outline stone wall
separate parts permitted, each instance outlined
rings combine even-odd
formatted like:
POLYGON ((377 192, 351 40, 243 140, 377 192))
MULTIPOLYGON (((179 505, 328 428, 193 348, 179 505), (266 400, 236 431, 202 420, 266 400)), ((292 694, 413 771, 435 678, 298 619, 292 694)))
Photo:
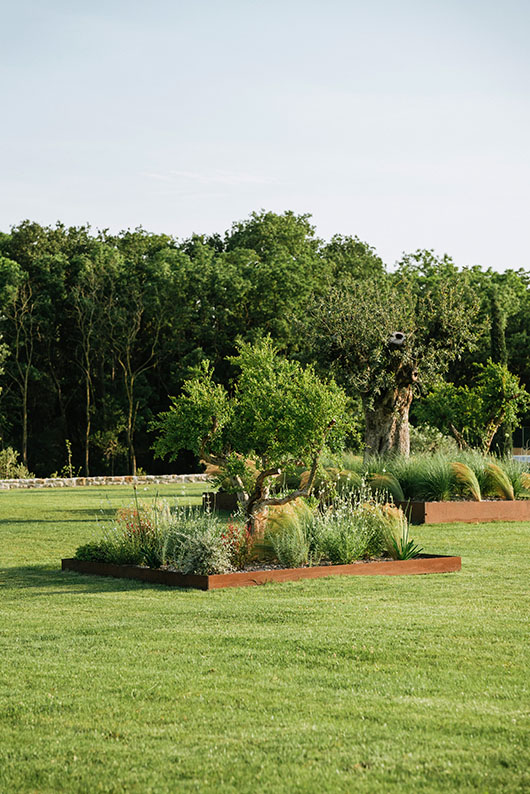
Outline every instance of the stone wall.
POLYGON ((31 488, 54 488, 88 486, 131 485, 166 484, 172 484, 196 482, 205 482, 208 474, 184 474, 182 475, 158 475, 122 476, 81 477, 67 478, 45 478, 23 479, 8 479, 0 480, 0 490, 31 488))

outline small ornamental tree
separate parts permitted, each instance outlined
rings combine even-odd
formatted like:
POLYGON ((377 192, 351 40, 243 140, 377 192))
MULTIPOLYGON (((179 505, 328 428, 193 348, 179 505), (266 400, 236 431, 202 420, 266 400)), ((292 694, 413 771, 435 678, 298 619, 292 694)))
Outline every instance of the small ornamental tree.
POLYGON ((347 398, 343 390, 332 381, 324 381, 317 377, 312 367, 303 367, 298 363, 281 358, 269 337, 253 345, 241 342, 238 346, 238 354, 228 360, 240 370, 231 393, 214 381, 211 366, 205 361, 184 384, 182 394, 173 400, 170 410, 160 415, 155 427, 160 433, 154 451, 161 457, 167 455, 173 460, 183 448, 192 451, 203 460, 219 467, 237 494, 253 534, 259 534, 262 528, 261 521, 269 505, 281 505, 310 494, 319 460, 324 448, 335 449, 340 447, 347 428, 347 398), (305 465, 311 470, 306 486, 280 495, 271 495, 272 478, 298 465, 305 465))
POLYGON ((419 420, 437 427, 445 433, 453 433, 460 447, 473 446, 487 454, 490 450, 493 437, 503 423, 514 426, 523 412, 527 410, 530 404, 530 396, 519 382, 519 378, 508 370, 506 364, 496 363, 490 360, 484 365, 476 364, 478 372, 473 386, 457 386, 452 383, 441 383, 419 402, 416 411, 419 420))

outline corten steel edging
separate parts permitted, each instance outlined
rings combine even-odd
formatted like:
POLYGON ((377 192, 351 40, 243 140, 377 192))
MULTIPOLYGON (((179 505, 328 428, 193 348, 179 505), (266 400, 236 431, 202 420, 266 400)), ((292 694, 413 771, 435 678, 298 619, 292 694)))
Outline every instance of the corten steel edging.
POLYGON ((431 524, 446 523, 476 523, 498 521, 530 521, 530 500, 521 500, 505 501, 499 500, 497 501, 483 501, 479 502, 471 501, 423 502, 397 502, 398 506, 402 508, 411 522, 415 524, 427 523, 431 524))
POLYGON ((62 559, 62 569, 88 574, 133 579, 171 586, 208 590, 230 587, 238 587, 264 584, 270 582, 282 582, 342 575, 406 575, 454 572, 461 569, 461 558, 456 556, 422 555, 411 560, 362 562, 346 565, 332 565, 301 568, 248 571, 206 576, 181 574, 177 572, 133 566, 121 566, 112 564, 70 559, 62 559))

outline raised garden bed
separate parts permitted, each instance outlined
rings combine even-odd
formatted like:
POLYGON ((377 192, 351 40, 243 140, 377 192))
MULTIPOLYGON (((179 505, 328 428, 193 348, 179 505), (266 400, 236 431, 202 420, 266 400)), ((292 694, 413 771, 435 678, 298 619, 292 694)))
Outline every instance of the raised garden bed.
POLYGON ((264 584, 268 582, 281 582, 341 575, 401 575, 443 573, 461 570, 461 558, 454 556, 440 556, 421 554, 417 558, 397 561, 392 560, 359 562, 347 565, 331 565, 300 568, 247 571, 206 576, 182 574, 172 571, 136 566, 124 566, 107 563, 87 561, 70 558, 62 559, 62 569, 81 573, 137 580, 177 587, 209 590, 227 587, 238 587, 264 584))
MULTIPOLYGON (((466 523, 475 523, 497 521, 530 521, 530 499, 522 499, 513 501, 495 500, 478 502, 474 501, 454 501, 432 502, 408 501, 397 503, 404 511, 411 524, 420 524, 427 523, 431 524, 461 522, 466 523)), ((203 494, 203 507, 213 510, 235 511, 237 507, 237 498, 235 494, 220 492, 208 492, 203 494)))
POLYGON ((433 502, 399 502, 398 504, 404 511, 410 522, 414 524, 432 524, 462 522, 467 523, 478 523, 496 521, 530 521, 530 500, 523 499, 511 501, 498 500, 490 501, 455 501, 433 502))

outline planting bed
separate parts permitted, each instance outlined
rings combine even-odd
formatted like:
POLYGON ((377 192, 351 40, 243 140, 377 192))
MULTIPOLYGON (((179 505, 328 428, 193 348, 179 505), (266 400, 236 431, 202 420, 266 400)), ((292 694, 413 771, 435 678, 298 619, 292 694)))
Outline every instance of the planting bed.
POLYGON ((493 501, 455 501, 433 502, 398 502, 398 506, 402 508, 410 522, 414 524, 431 524, 461 522, 468 523, 499 521, 530 521, 530 500, 516 500, 512 501, 497 500, 493 501))
POLYGON ((461 569, 461 556, 440 556, 421 554, 416 558, 408 560, 391 560, 359 562, 347 565, 333 565, 298 568, 248 571, 211 575, 182 574, 173 571, 136 566, 124 566, 107 563, 87 561, 70 558, 62 560, 62 569, 81 573, 138 580, 178 587, 206 590, 257 585, 269 582, 282 582, 310 578, 317 578, 340 575, 404 575, 454 572, 461 569))
MULTIPOLYGON (((411 501, 397 502, 397 506, 401 507, 412 524, 431 524, 461 522, 466 523, 501 521, 530 521, 530 498, 510 501, 496 500, 478 502, 474 501, 457 501, 429 502, 411 501)), ((202 495, 204 508, 230 511, 234 511, 237 507, 237 498, 235 494, 220 492, 209 492, 202 495)))

